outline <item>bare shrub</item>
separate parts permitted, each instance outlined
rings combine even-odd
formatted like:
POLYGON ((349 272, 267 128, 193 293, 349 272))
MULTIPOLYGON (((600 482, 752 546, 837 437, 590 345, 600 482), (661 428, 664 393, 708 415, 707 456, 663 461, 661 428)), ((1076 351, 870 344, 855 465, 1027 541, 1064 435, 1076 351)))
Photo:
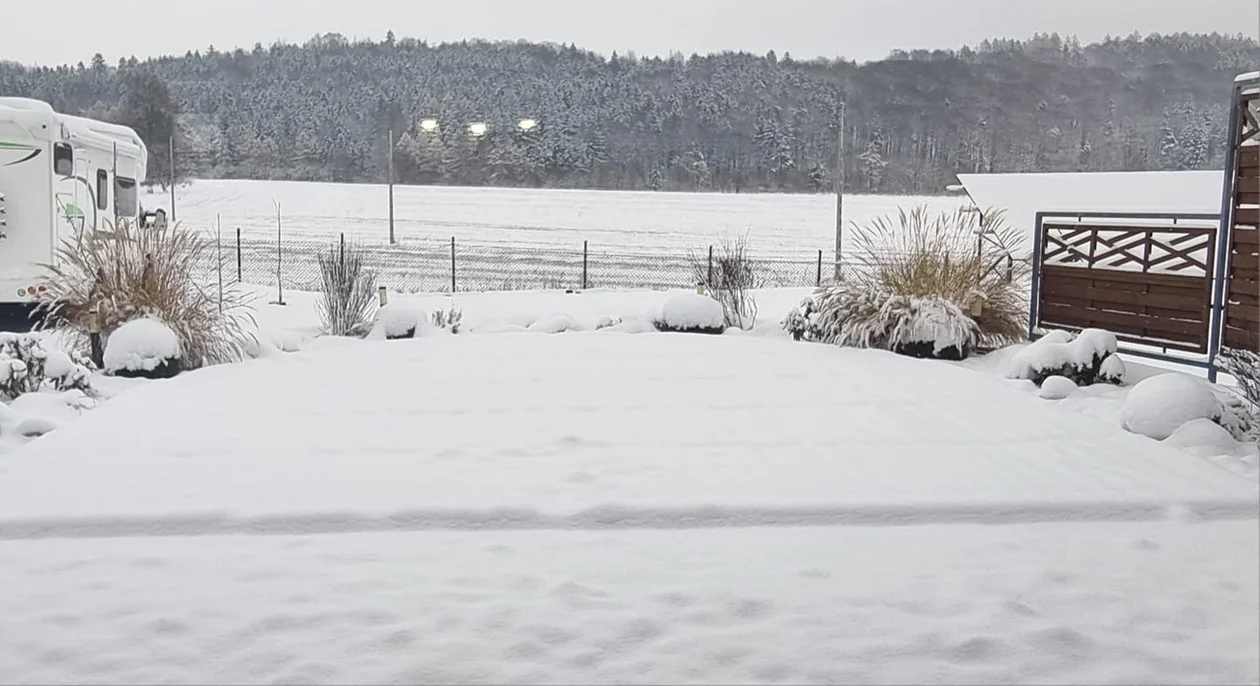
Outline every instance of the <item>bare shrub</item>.
POLYGON ((881 217, 864 226, 855 225, 851 237, 852 250, 845 255, 844 280, 871 292, 923 299, 941 299, 951 302, 964 312, 970 312, 974 303, 979 302, 980 314, 974 317, 979 327, 979 345, 998 346, 1022 340, 1026 333, 1027 309, 1026 294, 1030 277, 1030 263, 1019 253, 1020 235, 1005 224, 1003 212, 991 210, 983 214, 962 210, 930 216, 924 206, 909 211, 899 210, 897 217, 881 217))
POLYGON ((1260 411, 1260 352, 1249 350, 1233 349, 1227 348, 1222 351, 1221 357, 1224 371, 1236 380, 1241 396, 1255 409, 1260 411))
POLYGON ((255 340, 249 329, 255 324, 249 306, 251 299, 237 284, 226 283, 221 290, 200 285, 194 276, 203 264, 214 262, 215 245, 206 235, 174 225, 156 228, 135 228, 131 222, 121 221, 110 229, 67 239, 57 249, 55 264, 43 266, 47 291, 41 295, 39 311, 43 316, 41 327, 64 332, 68 344, 79 351, 88 351, 93 309, 97 310, 102 339, 128 321, 149 315, 166 323, 177 335, 185 354, 182 363, 186 369, 241 360, 247 345, 255 340))
POLYGON ((333 244, 317 256, 321 276, 320 295, 316 307, 324 333, 335 336, 365 335, 371 330, 371 322, 376 299, 376 273, 365 267, 364 254, 358 247, 341 242, 333 244))
POLYGON ((1234 416, 1238 421, 1235 427, 1229 427, 1238 439, 1249 439, 1260 443, 1260 351, 1225 348, 1222 352, 1221 357, 1223 370, 1235 379, 1238 386, 1239 401, 1234 409, 1234 416))
POLYGON ((748 255, 747 234, 735 238, 728 237, 714 247, 711 262, 707 250, 702 256, 692 252, 690 261, 695 282, 703 285, 722 306, 727 326, 749 331, 755 324, 758 312, 757 304, 751 292, 760 285, 757 265, 748 255))
POLYGON ((439 309, 434 311, 431 316, 431 323, 435 328, 450 330, 451 334, 456 334, 460 333, 462 326, 462 310, 452 305, 446 310, 439 309))

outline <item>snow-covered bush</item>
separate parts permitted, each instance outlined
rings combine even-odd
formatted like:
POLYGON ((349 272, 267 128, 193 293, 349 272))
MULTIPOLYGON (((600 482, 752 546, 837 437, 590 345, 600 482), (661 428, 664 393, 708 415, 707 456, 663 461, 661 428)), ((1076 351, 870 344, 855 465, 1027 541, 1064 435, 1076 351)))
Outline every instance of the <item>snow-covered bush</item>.
POLYGON ((90 362, 81 356, 73 356, 59 350, 47 350, 38 334, 0 333, 0 399, 11 400, 28 393, 44 390, 91 392, 90 362))
POLYGON ((325 334, 336 336, 366 336, 371 328, 372 311, 376 301, 376 275, 365 266, 363 251, 356 246, 343 242, 331 245, 317 256, 321 276, 320 297, 315 305, 325 334))
POLYGON ((749 257, 747 235, 729 237, 703 255, 694 252, 690 256, 695 283, 702 284, 723 309, 725 326, 748 330, 754 327, 758 312, 756 300, 750 292, 758 286, 756 263, 749 257))
POLYGON ((157 379, 173 377, 182 370, 184 356, 178 334, 170 327, 155 318, 144 317, 128 321, 112 332, 106 342, 103 359, 105 372, 120 377, 157 379))
POLYGON ((816 340, 820 337, 815 321, 816 309, 813 297, 807 297, 798 305, 790 309, 781 322, 781 326, 795 341, 808 340, 816 340))
POLYGON ((435 328, 449 330, 452 334, 456 334, 460 333, 462 326, 462 311, 453 305, 447 310, 434 310, 431 322, 435 328))
POLYGON ((595 328, 597 331, 614 327, 622 324, 622 319, 618 317, 605 315, 600 317, 595 324, 595 328))
POLYGON ((1126 430, 1161 441, 1170 437, 1181 427, 1191 421, 1205 419, 1220 424, 1224 415, 1224 407, 1205 381, 1181 373, 1168 373, 1150 377, 1136 384, 1128 393, 1125 399, 1121 415, 1122 425, 1126 430))
POLYGON ((1039 392, 1039 397, 1048 400, 1062 400, 1068 397, 1078 389, 1076 383, 1067 377, 1059 376, 1051 376, 1042 382, 1039 392))
POLYGON ((527 327, 528 331, 539 333, 556 334, 572 331, 580 331, 581 327, 569 316, 562 314, 558 314, 540 318, 527 327))
POLYGON ((925 206, 908 211, 900 210, 896 218, 882 217, 864 226, 853 226, 845 256, 843 280, 870 292, 882 303, 884 294, 923 300, 945 300, 970 317, 973 305, 980 306, 974 319, 978 326, 978 345, 1000 346, 1024 339, 1030 267, 1019 247, 1023 237, 1005 225, 1003 212, 991 209, 982 214, 962 210, 930 217, 925 206))
POLYGON ((418 309, 399 302, 391 302, 377 309, 373 331, 375 335, 381 335, 388 340, 415 338, 418 326, 425 320, 425 313, 418 309))
POLYGON ((1008 376, 1012 378, 1030 380, 1040 386, 1047 379, 1055 376, 1066 377, 1079 386, 1088 386, 1101 383, 1119 385, 1123 383, 1126 372, 1123 361, 1116 355, 1117 341, 1113 333, 1097 329, 1088 329, 1077 334, 1056 330, 1048 333, 1020 351, 1012 360, 1008 376))
POLYGON ((671 332, 718 334, 724 333, 726 326, 726 318, 722 305, 713 298, 695 293, 677 293, 668 297, 654 322, 657 330, 671 332))
POLYGON ((958 360, 967 357, 975 347, 980 335, 979 326, 952 302, 939 298, 923 298, 893 294, 858 283, 843 281, 820 289, 814 297, 816 312, 812 314, 813 331, 818 341, 844 346, 881 349, 914 357, 958 360))
POLYGON ((46 292, 41 295, 41 311, 44 315, 43 326, 64 332, 76 352, 88 352, 94 308, 102 336, 106 338, 117 328, 130 320, 151 315, 160 319, 177 334, 183 354, 180 365, 186 369, 241 360, 253 336, 254 323, 249 306, 250 297, 236 283, 224 283, 221 299, 218 285, 204 287, 196 277, 215 261, 215 247, 205 233, 176 226, 137 229, 125 220, 109 230, 67 239, 58 249, 55 265, 44 265, 46 292))

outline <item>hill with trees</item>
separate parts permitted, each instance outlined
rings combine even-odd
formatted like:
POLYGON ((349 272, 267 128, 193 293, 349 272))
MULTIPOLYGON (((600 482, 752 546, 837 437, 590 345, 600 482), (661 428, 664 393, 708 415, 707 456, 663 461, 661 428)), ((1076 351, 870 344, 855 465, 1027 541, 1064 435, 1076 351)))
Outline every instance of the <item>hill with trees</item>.
POLYGON ((337 34, 320 35, 301 45, 280 43, 221 53, 213 47, 179 56, 107 64, 99 55, 88 64, 36 68, 0 62, 0 94, 39 98, 62 110, 135 126, 152 149, 151 179, 167 178, 167 138, 175 132, 180 172, 203 178, 253 178, 378 182, 386 178, 391 130, 396 178, 401 183, 636 189, 817 191, 831 188, 842 102, 845 108, 846 179, 849 190, 888 193, 937 193, 959 172, 1086 171, 1220 168, 1232 77, 1260 65, 1260 44, 1242 36, 1180 34, 1111 38, 1090 46, 1053 34, 1022 40, 993 40, 954 51, 896 51, 882 61, 794 60, 790 55, 731 53, 641 59, 631 54, 603 56, 569 45, 475 41, 434 45, 390 34, 382 41, 350 41, 337 34), (485 135, 469 136, 468 123, 485 122, 485 135), (522 118, 539 122, 531 131, 516 126, 522 118), (436 131, 420 125, 428 118, 439 122, 436 131))

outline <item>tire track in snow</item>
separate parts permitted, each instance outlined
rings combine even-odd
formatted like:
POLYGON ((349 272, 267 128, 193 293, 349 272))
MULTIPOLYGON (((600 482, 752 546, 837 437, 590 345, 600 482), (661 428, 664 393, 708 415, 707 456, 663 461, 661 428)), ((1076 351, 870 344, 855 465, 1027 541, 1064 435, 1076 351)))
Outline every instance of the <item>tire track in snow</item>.
POLYGON ((1260 519, 1260 502, 1252 499, 1184 502, 1105 503, 912 506, 864 506, 804 508, 595 508, 567 515, 552 515, 526 509, 468 510, 412 510, 383 515, 328 513, 242 517, 209 513, 200 515, 37 519, 0 521, 0 541, 65 538, 183 537, 222 535, 296 535, 370 533, 398 531, 676 530, 734 528, 853 526, 911 526, 935 524, 1000 525, 1063 522, 1137 522, 1171 520, 1216 521, 1260 519))

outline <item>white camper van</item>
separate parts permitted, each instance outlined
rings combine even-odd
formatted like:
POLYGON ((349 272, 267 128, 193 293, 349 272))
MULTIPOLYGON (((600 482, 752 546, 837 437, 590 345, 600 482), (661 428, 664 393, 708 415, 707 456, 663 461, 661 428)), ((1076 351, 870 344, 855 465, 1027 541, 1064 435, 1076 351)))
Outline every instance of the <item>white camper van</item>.
POLYGON ((39 283, 42 271, 40 264, 53 264, 58 247, 65 241, 107 229, 118 220, 139 218, 139 187, 146 177, 147 151, 139 136, 128 127, 57 113, 48 103, 24 98, 0 97, 0 330, 30 327, 29 315, 43 286, 39 283))

